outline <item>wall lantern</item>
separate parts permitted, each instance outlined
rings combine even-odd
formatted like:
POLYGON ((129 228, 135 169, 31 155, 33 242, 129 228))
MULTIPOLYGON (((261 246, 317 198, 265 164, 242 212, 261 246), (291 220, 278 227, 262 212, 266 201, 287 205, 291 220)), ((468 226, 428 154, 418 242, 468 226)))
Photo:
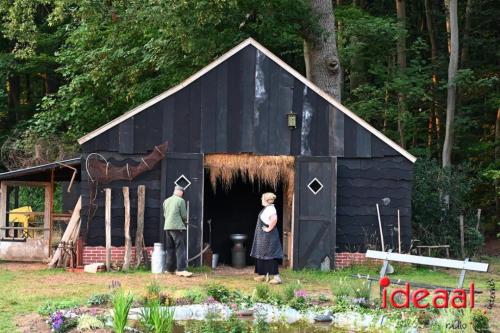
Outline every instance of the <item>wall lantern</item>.
POLYGON ((295 130, 296 126, 297 114, 292 111, 290 111, 287 115, 287 121, 289 129, 293 130, 294 128, 295 130))

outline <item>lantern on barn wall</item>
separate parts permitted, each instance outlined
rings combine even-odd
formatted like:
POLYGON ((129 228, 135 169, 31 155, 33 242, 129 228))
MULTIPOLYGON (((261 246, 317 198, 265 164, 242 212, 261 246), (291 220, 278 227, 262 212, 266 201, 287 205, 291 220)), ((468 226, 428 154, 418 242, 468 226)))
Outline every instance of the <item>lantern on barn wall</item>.
POLYGON ((293 130, 294 129, 296 128, 296 124, 297 114, 292 111, 290 111, 287 115, 287 121, 289 129, 293 130))

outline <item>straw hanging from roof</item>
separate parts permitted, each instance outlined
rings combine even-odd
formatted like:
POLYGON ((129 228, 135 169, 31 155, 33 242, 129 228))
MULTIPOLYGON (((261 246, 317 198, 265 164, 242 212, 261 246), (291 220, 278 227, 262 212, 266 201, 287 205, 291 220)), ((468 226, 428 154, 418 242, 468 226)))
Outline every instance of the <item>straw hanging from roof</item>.
POLYGON ((290 156, 259 156, 248 154, 209 154, 205 156, 205 167, 209 169, 211 186, 215 192, 217 181, 220 180, 224 189, 229 190, 238 177, 241 176, 243 180, 255 184, 267 184, 271 186, 276 190, 280 181, 284 184, 284 189, 290 198, 293 192, 294 172, 294 157, 290 156))

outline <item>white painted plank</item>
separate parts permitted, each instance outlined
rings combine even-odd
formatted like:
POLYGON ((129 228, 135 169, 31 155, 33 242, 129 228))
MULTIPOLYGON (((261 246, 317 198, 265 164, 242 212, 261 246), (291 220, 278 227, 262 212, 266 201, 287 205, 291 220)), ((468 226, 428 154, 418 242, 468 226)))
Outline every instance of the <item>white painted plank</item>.
POLYGON ((404 254, 383 252, 379 251, 368 250, 366 253, 366 257, 368 258, 385 260, 401 262, 424 265, 442 267, 458 269, 462 269, 481 272, 487 272, 489 264, 482 263, 476 262, 467 262, 458 260, 446 259, 431 257, 427 257, 404 254))

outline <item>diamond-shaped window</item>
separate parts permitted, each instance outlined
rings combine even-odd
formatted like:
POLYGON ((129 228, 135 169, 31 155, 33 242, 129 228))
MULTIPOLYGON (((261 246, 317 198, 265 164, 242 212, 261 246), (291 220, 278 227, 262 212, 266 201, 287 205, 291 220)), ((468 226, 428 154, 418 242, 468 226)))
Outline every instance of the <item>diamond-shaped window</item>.
POLYGON ((183 187, 185 191, 191 184, 191 183, 188 178, 183 175, 181 175, 175 182, 174 181, 175 185, 183 187))
POLYGON ((308 185, 308 187, 314 195, 321 191, 324 186, 323 185, 317 178, 314 178, 308 185))

